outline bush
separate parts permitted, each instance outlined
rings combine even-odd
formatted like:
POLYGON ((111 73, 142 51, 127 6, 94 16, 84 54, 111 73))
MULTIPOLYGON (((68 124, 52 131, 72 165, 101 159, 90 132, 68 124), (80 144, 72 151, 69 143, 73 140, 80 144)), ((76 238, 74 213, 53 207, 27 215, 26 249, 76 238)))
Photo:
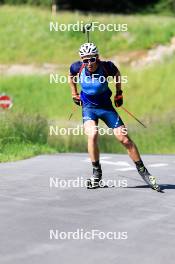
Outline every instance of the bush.
POLYGON ((156 10, 159 14, 160 12, 163 13, 171 13, 173 12, 174 14, 175 10, 175 0, 165 0, 167 1, 163 0, 160 0, 156 6, 155 7, 155 12, 156 10))
POLYGON ((1 113, 0 118, 0 148, 8 143, 21 143, 19 142, 27 143, 47 144, 48 130, 48 124, 46 119, 38 115, 33 116, 29 116, 22 114, 10 114, 3 112, 5 113, 1 113))

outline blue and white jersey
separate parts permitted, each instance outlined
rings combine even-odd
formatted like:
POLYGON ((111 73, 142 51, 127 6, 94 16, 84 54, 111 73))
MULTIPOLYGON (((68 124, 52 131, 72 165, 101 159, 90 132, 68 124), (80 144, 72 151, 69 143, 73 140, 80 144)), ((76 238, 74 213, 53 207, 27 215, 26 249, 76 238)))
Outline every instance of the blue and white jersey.
POLYGON ((95 72, 91 73, 86 66, 82 68, 83 63, 80 61, 76 61, 78 62, 73 63, 70 68, 70 75, 75 76, 80 73, 79 79, 79 80, 81 87, 81 91, 80 96, 83 103, 83 106, 90 107, 111 107, 112 105, 110 98, 112 94, 111 90, 109 88, 108 83, 105 77, 112 76, 114 77, 117 74, 118 70, 116 66, 110 61, 100 61, 97 69, 95 72), (80 72, 81 68, 82 69, 81 74, 80 72))

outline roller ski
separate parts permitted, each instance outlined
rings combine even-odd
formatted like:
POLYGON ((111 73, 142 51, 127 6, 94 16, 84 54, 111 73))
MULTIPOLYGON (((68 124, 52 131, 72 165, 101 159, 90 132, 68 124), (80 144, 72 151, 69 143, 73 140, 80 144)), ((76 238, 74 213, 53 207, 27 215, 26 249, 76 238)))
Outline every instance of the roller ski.
POLYGON ((102 172, 101 167, 101 166, 97 167, 93 167, 93 174, 91 178, 87 180, 87 189, 96 189, 101 187, 102 172))
POLYGON ((142 168, 141 166, 138 170, 138 172, 144 181, 154 190, 158 192, 162 192, 162 191, 159 185, 157 184, 156 179, 155 177, 151 175, 145 167, 144 165, 142 168))

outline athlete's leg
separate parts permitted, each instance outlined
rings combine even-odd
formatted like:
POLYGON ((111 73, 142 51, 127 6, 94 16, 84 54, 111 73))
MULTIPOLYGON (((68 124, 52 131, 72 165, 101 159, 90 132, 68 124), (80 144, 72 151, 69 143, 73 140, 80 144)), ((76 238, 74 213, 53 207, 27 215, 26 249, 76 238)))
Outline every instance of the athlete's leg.
POLYGON ((98 138, 98 130, 97 121, 93 120, 86 120, 88 121, 84 122, 84 129, 85 133, 88 137, 88 152, 92 163, 93 171, 93 175, 88 181, 88 188, 95 188, 99 187, 99 183, 102 177, 102 173, 101 166, 99 161, 99 157, 98 138))
POLYGON ((113 129, 113 131, 115 136, 121 143, 126 149, 131 159, 135 162, 139 161, 141 159, 138 149, 136 145, 129 136, 128 137, 127 131, 124 125, 121 126, 113 129))
POLYGON ((88 137, 88 151, 91 161, 94 162, 99 161, 99 155, 98 138, 98 129, 97 122, 93 120, 86 120, 88 121, 84 122, 84 129, 85 133, 88 137))
POLYGON ((100 117, 105 122, 108 127, 113 129, 114 134, 116 137, 122 144, 127 150, 129 155, 134 162, 139 161, 140 159, 140 155, 136 146, 132 140, 129 137, 127 133, 127 129, 125 127, 123 122, 118 114, 114 108, 110 108, 112 109, 107 109, 103 111, 100 117))
POLYGON ((148 184, 154 189, 160 191, 160 188, 156 182, 156 178, 149 173, 142 160, 141 159, 138 149, 136 145, 131 139, 126 132, 126 135, 125 132, 125 126, 123 125, 121 126, 113 129, 114 133, 114 134, 116 137, 127 150, 128 153, 131 158, 135 164, 138 172, 147 184, 148 184))
POLYGON ((111 109, 111 111, 104 111, 104 112, 101 117, 103 121, 107 124, 108 127, 113 128, 113 132, 116 137, 126 149, 129 155, 135 164, 138 171, 138 172, 144 180, 147 183, 154 189, 159 190, 159 186, 157 185, 155 177, 151 176, 141 159, 138 149, 136 145, 131 139, 128 135, 127 131, 121 119, 115 109, 111 109))
POLYGON ((122 143, 122 145, 126 148, 129 155, 134 162, 136 162, 140 160, 140 155, 136 145, 135 144, 130 138, 128 135, 127 130, 125 127, 123 122, 118 114, 114 108, 110 108, 112 109, 107 109, 103 111, 101 115, 101 119, 105 122, 108 127, 113 129, 114 134, 118 140, 122 143))

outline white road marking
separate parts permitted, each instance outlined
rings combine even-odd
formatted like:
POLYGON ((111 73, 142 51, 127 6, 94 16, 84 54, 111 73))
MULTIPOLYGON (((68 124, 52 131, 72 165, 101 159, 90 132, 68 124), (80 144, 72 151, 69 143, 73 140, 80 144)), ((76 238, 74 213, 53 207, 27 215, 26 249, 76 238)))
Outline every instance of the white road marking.
MULTIPOLYGON (((131 166, 128 162, 122 161, 115 161, 117 162, 103 160, 103 157, 101 160, 102 165, 103 164, 107 164, 119 166, 131 166)), ((92 161, 90 159, 86 159, 82 161, 88 162, 92 161)))
POLYGON ((100 163, 105 164, 109 164, 119 166, 127 166, 128 167, 129 166, 130 168, 130 164, 126 162, 122 161, 113 162, 111 161, 103 161, 100 163))
POLYGON ((110 159, 109 155, 108 157, 106 156, 102 156, 101 155, 100 160, 109 159, 110 159))
MULTIPOLYGON (((125 171, 132 171, 137 169, 131 165, 127 162, 123 161, 119 161, 113 162, 115 161, 109 161, 105 159, 109 159, 111 157, 103 156, 105 157, 101 157, 101 163, 103 164, 107 164, 122 167, 120 168, 115 169, 115 170, 124 172, 125 171), (123 166, 125 168, 122 168, 123 166)), ((145 167, 153 167, 151 168, 164 167, 169 165, 166 163, 152 163, 154 164, 149 164, 145 167)), ((89 162, 91 161, 90 158, 86 158, 88 159, 85 159, 82 161, 89 162)))
POLYGON ((168 166, 168 164, 166 163, 154 163, 156 164, 151 164, 147 166, 149 167, 161 167, 168 166))
POLYGON ((30 201, 30 199, 28 198, 18 197, 7 195, 0 194, 0 197, 9 199, 13 200, 22 201, 30 201))
POLYGON ((127 168, 123 168, 115 169, 115 170, 124 172, 125 171, 132 171, 137 169, 134 167, 129 167, 127 168))
MULTIPOLYGON (((145 166, 148 167, 154 167, 152 168, 156 167, 154 168, 161 167, 168 166, 168 164, 160 163, 155 163, 157 164, 152 164, 145 166)), ((116 169, 114 170, 121 171, 129 171, 136 170, 136 168, 131 166, 127 168, 122 168, 116 169)))

